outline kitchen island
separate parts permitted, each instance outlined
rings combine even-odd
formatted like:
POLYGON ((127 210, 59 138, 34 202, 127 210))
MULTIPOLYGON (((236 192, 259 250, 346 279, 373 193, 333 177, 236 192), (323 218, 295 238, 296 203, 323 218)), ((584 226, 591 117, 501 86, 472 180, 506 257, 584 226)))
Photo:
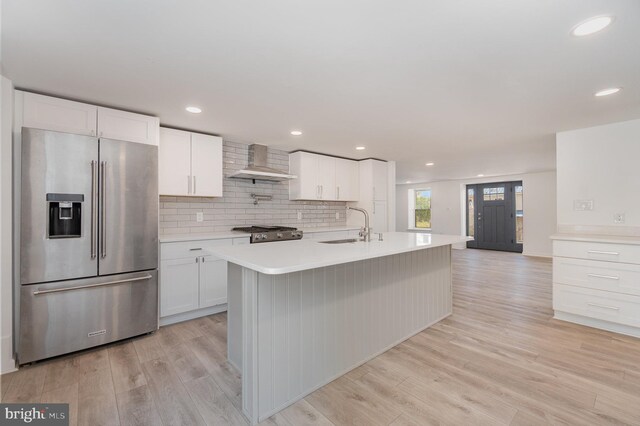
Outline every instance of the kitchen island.
POLYGON ((228 360, 242 373, 242 410, 249 420, 255 424, 267 418, 324 385, 444 318, 452 313, 451 258, 451 245, 468 239, 462 236, 409 233, 384 233, 384 241, 327 244, 319 240, 302 240, 215 248, 214 255, 228 261, 228 360))

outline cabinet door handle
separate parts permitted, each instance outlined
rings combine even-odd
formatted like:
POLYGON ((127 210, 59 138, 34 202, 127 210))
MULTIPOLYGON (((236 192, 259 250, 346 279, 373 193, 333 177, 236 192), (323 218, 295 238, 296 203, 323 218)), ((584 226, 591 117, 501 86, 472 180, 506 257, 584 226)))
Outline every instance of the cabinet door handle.
POLYGON ((340 188, 338 185, 336 188, 336 194, 337 192, 336 198, 339 199, 340 199, 340 188))
POLYGON ((188 187, 188 194, 191 194, 191 176, 189 175, 187 175, 188 187))
POLYGON ((196 177, 194 174, 193 179, 193 194, 196 194, 196 177))
POLYGON ((590 250, 587 252, 590 254, 596 254, 611 255, 618 256, 619 254, 618 252, 608 251, 590 250))
POLYGON ((196 257, 195 261, 197 262, 195 263, 199 263, 199 259, 201 258, 197 257, 196 257))
POLYGON ((192 248, 188 250, 192 251, 199 251, 203 249, 201 248, 192 248))
POLYGON ((592 303, 587 303, 588 306, 607 309, 612 310, 619 311, 620 309, 619 307, 615 307, 611 306, 603 305, 592 303))
POLYGON ((607 279, 614 280, 619 280, 619 277, 617 276, 613 276, 597 274, 589 273, 587 275, 590 277, 607 279))
POLYGON ((205 258, 204 257, 200 258, 202 259, 202 263, 205 263, 205 258))

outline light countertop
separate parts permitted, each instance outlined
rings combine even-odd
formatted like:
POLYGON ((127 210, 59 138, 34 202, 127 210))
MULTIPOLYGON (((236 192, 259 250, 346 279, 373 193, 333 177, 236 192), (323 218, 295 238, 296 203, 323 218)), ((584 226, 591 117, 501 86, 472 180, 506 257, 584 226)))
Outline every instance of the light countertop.
MULTIPOLYGON (((201 233, 192 233, 172 234, 160 235, 159 240, 162 243, 209 240, 221 239, 238 238, 249 238, 249 234, 242 232, 233 231, 229 230, 230 231, 201 233)), ((304 234, 308 234, 324 232, 335 232, 344 231, 359 230, 359 227, 353 227, 344 226, 340 227, 326 227, 304 228, 299 228, 304 234)))
POLYGON ((216 247, 211 249, 212 254, 225 260, 265 274, 281 274, 358 261, 413 251, 449 245, 470 240, 466 236, 440 235, 394 232, 384 234, 384 241, 380 242, 374 237, 370 243, 361 242, 341 244, 323 244, 316 239, 233 246, 216 247))
POLYGON ((550 237, 553 240, 569 241, 592 242, 619 244, 623 244, 640 245, 640 236, 628 236, 606 235, 575 234, 555 234, 550 237))

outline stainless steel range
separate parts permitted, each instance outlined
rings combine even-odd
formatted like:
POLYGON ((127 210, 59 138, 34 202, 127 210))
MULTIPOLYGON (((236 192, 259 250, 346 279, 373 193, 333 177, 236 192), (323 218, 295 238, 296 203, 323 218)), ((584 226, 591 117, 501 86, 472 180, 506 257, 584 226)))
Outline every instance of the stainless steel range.
POLYGON ((298 240, 303 238, 303 231, 297 229, 292 227, 277 226, 259 225, 260 226, 238 227, 232 229, 235 231, 250 233, 250 243, 257 243, 292 240, 298 240))

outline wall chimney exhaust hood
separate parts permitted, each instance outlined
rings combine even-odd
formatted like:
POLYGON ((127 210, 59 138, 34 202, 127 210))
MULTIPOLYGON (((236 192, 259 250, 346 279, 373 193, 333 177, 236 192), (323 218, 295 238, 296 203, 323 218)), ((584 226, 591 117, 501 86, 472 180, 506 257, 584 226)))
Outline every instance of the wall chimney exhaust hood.
POLYGON ((267 146, 256 144, 249 145, 249 164, 246 168, 228 175, 232 178, 258 180, 277 182, 294 179, 298 177, 287 172, 268 167, 267 162, 267 146))

